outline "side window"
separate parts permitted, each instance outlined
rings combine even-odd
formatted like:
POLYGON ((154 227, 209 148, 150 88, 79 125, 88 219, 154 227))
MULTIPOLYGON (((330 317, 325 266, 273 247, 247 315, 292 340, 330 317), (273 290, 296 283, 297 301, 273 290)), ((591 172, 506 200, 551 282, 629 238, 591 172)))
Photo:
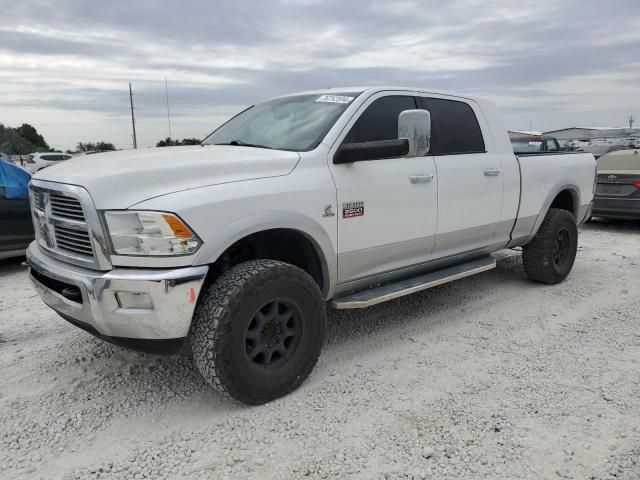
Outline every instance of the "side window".
POLYGON ((42 155, 40 158, 43 160, 49 161, 53 161, 57 160, 57 155, 42 155))
POLYGON ((343 143, 355 143, 386 140, 394 140, 398 138, 398 118, 400 113, 405 110, 416 109, 415 97, 395 95, 397 96, 388 96, 379 98, 369 105, 366 110, 362 113, 345 138, 343 143))
POLYGON ((554 139, 547 139, 546 141, 547 151, 558 151, 558 148, 556 143, 554 139))
POLYGON ((473 109, 467 104, 463 102, 443 99, 427 98, 423 100, 431 114, 432 133, 431 154, 440 155, 474 153, 484 153, 486 150, 481 130, 473 109))

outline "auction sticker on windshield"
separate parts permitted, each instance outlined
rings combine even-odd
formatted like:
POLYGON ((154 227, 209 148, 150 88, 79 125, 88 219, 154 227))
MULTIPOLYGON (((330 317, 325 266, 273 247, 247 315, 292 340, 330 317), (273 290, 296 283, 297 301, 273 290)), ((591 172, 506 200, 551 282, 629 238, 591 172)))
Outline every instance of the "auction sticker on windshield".
POLYGON ((327 95, 322 95, 318 99, 314 100, 319 103, 330 103, 347 104, 352 101, 354 97, 347 96, 327 95))

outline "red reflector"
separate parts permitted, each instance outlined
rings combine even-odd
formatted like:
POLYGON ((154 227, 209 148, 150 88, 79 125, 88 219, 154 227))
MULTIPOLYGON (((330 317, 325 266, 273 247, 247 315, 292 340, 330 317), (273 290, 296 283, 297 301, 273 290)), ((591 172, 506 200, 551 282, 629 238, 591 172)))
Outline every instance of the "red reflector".
POLYGON ((636 182, 635 181, 634 186, 635 188, 640 190, 640 181, 636 182))

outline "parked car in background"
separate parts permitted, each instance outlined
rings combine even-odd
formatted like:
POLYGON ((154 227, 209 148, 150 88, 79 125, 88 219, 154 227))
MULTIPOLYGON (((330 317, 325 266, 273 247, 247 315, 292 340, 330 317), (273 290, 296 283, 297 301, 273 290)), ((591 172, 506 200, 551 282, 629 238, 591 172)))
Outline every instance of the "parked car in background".
POLYGON ((32 175, 24 169, 0 158, 0 259, 23 255, 30 242, 34 239, 33 223, 30 211, 28 195, 28 184, 32 175))
POLYGON ((591 143, 574 148, 570 147, 572 151, 592 153, 596 159, 613 152, 622 150, 626 150, 633 148, 626 144, 612 144, 608 142, 603 143, 601 142, 589 142, 591 143))
POLYGON ((560 145, 556 138, 539 135, 524 135, 520 136, 511 136, 511 142, 514 153, 519 154, 533 154, 540 153, 557 152, 561 151, 560 145))
POLYGON ((25 166, 29 172, 33 174, 43 169, 59 162, 73 158, 73 156, 69 154, 64 154, 56 152, 50 152, 46 153, 35 153, 29 154, 25 164, 25 166))
POLYGON ((597 185, 594 200, 594 205, 592 216, 597 217, 628 219, 640 219, 640 148, 631 150, 622 150, 609 153, 599 158, 597 168, 597 185))

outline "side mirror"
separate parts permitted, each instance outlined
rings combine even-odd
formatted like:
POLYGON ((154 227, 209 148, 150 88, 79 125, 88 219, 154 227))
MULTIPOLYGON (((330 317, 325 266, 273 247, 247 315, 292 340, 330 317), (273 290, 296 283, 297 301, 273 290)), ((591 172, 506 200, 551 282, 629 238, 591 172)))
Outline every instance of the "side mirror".
POLYGON ((406 157, 426 156, 430 148, 431 126, 430 111, 419 109, 402 111, 399 116, 398 125, 398 138, 403 139, 407 139, 409 143, 409 151, 406 157))
POLYGON ((399 139, 395 140, 390 140, 376 141, 357 143, 346 143, 341 145, 336 152, 333 159, 333 164, 341 164, 398 157, 403 157, 408 154, 410 147, 409 140, 405 139, 399 139))

